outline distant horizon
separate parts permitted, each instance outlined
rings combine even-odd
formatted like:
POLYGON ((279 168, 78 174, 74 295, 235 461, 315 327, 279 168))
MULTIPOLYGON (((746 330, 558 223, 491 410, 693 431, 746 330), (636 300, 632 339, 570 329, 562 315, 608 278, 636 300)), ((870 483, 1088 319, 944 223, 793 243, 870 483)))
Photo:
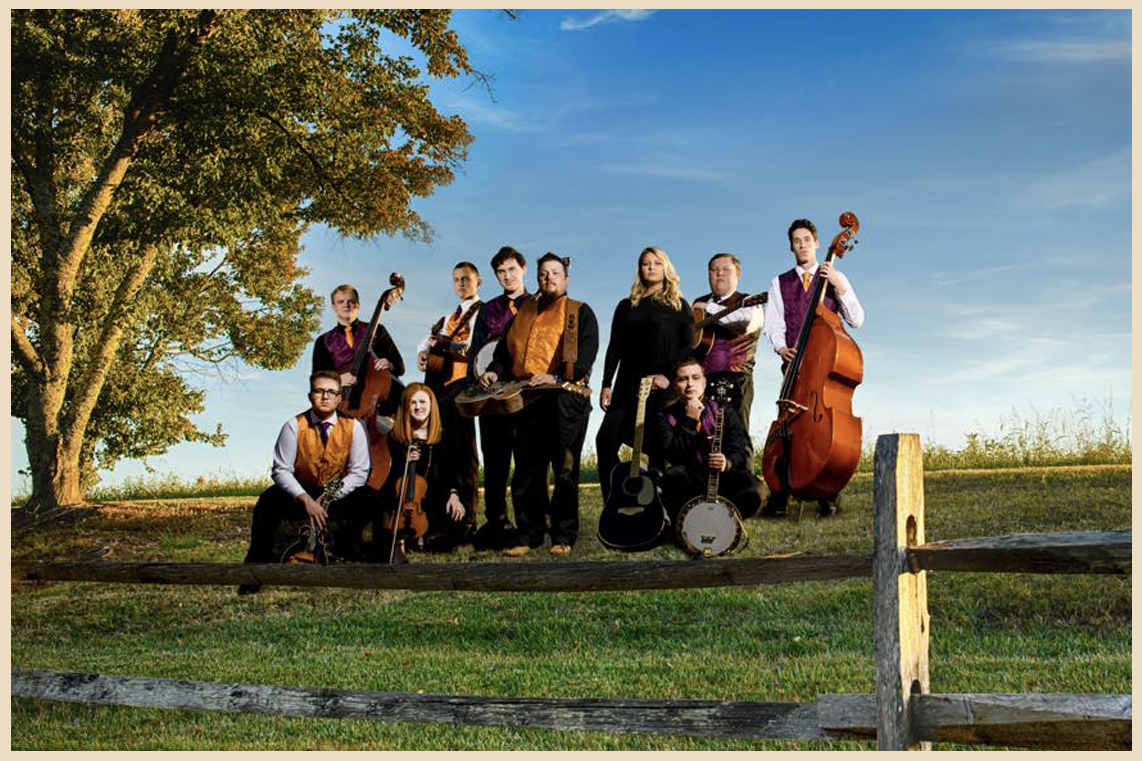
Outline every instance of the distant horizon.
MULTIPOLYGON (((860 245, 840 263, 867 311, 865 326, 851 332, 864 354, 865 378, 852 397, 868 443, 887 431, 917 432, 925 443, 960 449, 968 432, 999 435, 1000 417, 1071 414, 1085 404, 1096 417, 1107 410, 1129 432, 1132 404, 1131 319, 1132 223, 1131 11, 519 11, 517 21, 492 10, 454 13, 453 24, 476 69, 493 74, 494 101, 480 86, 433 80, 430 87, 439 110, 464 118, 476 139, 454 183, 413 206, 436 230, 432 244, 387 237, 361 243, 319 227, 306 234, 300 264, 310 270, 305 282, 325 299, 322 332, 334 325, 327 294, 342 281, 358 286, 365 320, 394 270, 407 278, 406 298, 383 317, 415 381, 415 348, 436 316, 455 307, 449 272, 457 260, 472 260, 480 267, 484 300, 501 292, 487 263, 500 245, 514 245, 528 256, 528 290, 535 290, 534 261, 548 249, 572 257, 569 293, 590 303, 600 321, 601 347, 591 378, 592 410, 585 452, 591 452, 602 415, 597 403, 612 310, 628 294, 639 250, 657 244, 674 260, 688 301, 708 290, 704 264, 714 252, 732 251, 743 261, 742 291, 757 292, 794 263, 784 234, 791 219, 808 216, 818 226, 822 260, 841 212, 852 209, 861 220, 860 245)), ((304 407, 309 348, 292 368, 278 372, 235 365, 229 381, 205 380, 205 412, 192 418, 205 429, 221 423, 230 437, 225 448, 185 443, 149 460, 156 476, 254 478, 269 472, 271 447, 283 421, 304 407)), ((775 408, 779 361, 763 338, 758 350, 750 435, 764 438, 775 408)), ((12 493, 28 489, 22 424, 12 417, 12 493)), ((100 482, 110 487, 148 473, 141 461, 123 461, 100 482)))

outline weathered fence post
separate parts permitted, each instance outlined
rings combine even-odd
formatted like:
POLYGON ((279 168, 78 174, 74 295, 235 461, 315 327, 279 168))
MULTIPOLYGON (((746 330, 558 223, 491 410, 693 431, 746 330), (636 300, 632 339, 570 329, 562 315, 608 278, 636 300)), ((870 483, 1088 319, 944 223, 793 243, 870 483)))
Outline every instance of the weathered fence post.
POLYGON ((880 750, 930 749, 930 743, 917 741, 912 696, 929 693, 928 657, 929 623, 926 594, 926 571, 913 571, 906 563, 906 548, 924 544, 923 487, 922 455, 919 434, 889 434, 878 436, 874 459, 874 557, 873 568, 875 651, 877 678, 877 743, 880 750))

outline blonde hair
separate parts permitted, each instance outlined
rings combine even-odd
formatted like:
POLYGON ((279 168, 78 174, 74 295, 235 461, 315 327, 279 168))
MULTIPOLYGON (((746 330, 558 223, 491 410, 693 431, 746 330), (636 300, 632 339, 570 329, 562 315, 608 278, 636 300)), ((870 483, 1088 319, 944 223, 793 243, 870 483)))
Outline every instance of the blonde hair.
POLYGON ((411 442, 413 438, 414 427, 410 410, 411 399, 414 394, 422 391, 426 393, 430 402, 430 410, 427 424, 428 428, 427 444, 435 444, 440 442, 442 435, 442 425, 437 401, 435 395, 429 386, 420 382, 413 382, 408 385, 401 396, 400 406, 395 419, 392 434, 395 440, 403 445, 411 442))
POLYGON ((663 265, 664 277, 662 287, 650 296, 651 300, 668 305, 677 311, 682 309, 682 294, 678 275, 665 251, 655 246, 648 246, 642 250, 639 255, 635 278, 631 290, 630 300, 632 307, 637 307, 639 303, 647 294, 647 289, 641 279, 641 263, 644 256, 649 253, 657 256, 663 265))

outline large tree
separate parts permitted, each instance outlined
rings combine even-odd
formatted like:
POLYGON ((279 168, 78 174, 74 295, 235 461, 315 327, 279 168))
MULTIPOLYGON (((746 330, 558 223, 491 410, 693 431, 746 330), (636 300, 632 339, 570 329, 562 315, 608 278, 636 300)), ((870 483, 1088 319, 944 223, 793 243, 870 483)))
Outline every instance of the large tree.
POLYGON ((223 441, 222 430, 200 431, 187 416, 202 409, 203 392, 190 381, 194 372, 236 360, 275 370, 294 364, 318 325, 321 300, 300 282, 299 239, 311 224, 324 224, 354 237, 399 233, 425 239, 431 231, 409 204, 450 181, 472 138, 459 116, 442 116, 431 104, 421 68, 437 78, 473 74, 464 49, 449 26, 450 11, 376 10, 345 14, 325 11, 97 10, 12 11, 12 414, 24 422, 35 505, 50 507, 81 502, 96 470, 123 458, 160 453, 179 441, 223 441))

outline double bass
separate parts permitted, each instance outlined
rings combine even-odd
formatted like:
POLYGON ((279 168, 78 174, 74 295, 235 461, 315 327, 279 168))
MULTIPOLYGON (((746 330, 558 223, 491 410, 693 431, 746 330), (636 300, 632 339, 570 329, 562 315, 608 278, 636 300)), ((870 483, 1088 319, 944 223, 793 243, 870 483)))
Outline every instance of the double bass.
MULTIPOLYGON (((853 416, 851 406, 853 391, 863 378, 863 359, 860 349, 844 329, 840 316, 826 308, 822 302, 827 280, 815 276, 807 312, 796 343, 796 353, 786 369, 777 403, 779 415, 770 427, 763 454, 762 467, 764 478, 771 491, 782 492, 803 500, 835 497, 847 485, 858 465, 861 452, 862 419, 853 416)), ((841 231, 829 245, 826 263, 844 255, 854 245, 859 222, 855 214, 847 211, 840 216, 841 231)))
POLYGON ((358 381, 343 398, 338 408, 338 414, 359 418, 374 414, 378 403, 388 398, 392 382, 389 369, 376 370, 373 364, 375 357, 372 347, 380 321, 381 314, 402 298, 405 285, 403 277, 395 272, 390 275, 391 287, 379 298, 364 338, 357 348, 353 361, 348 365, 336 369, 340 373, 351 373, 358 381))

